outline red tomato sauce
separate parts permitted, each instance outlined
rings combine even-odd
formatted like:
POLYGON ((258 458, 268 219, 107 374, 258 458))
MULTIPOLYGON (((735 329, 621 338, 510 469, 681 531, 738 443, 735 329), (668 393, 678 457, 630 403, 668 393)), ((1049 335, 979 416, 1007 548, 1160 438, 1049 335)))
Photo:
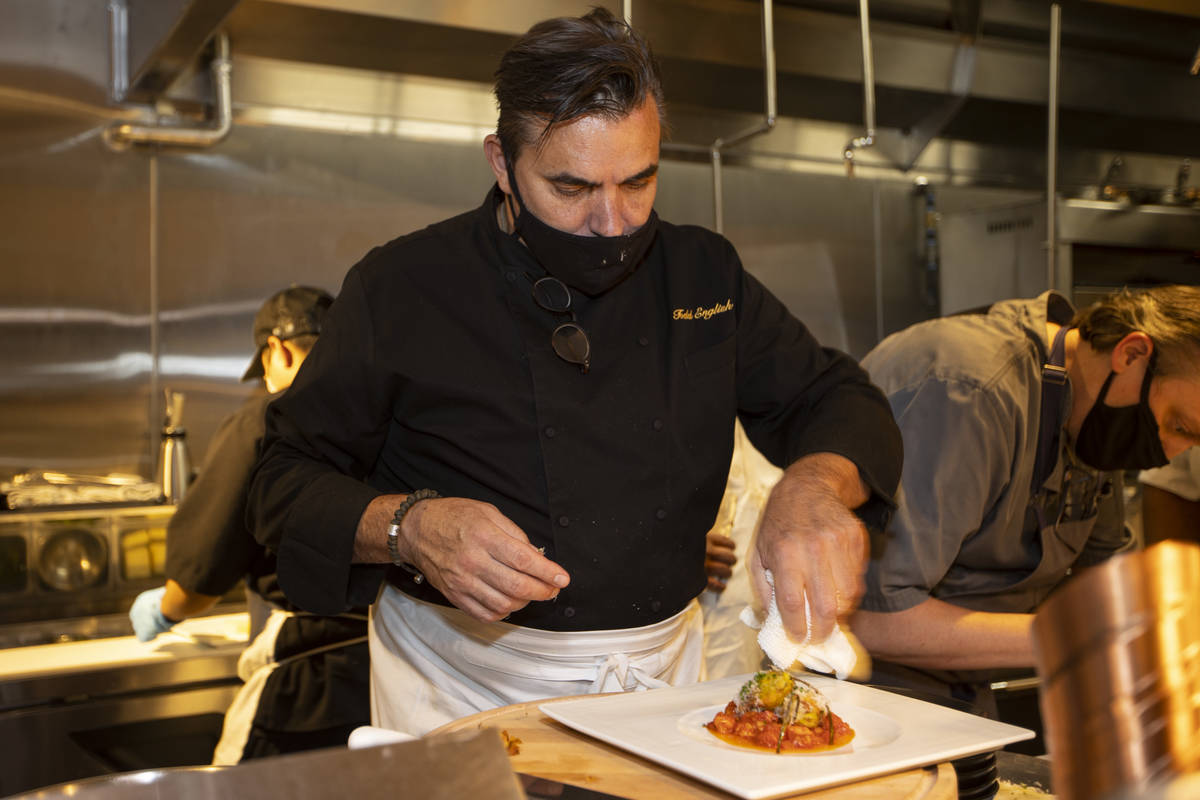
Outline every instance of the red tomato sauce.
POLYGON ((775 753, 816 752, 839 748, 853 740, 855 733, 851 727, 837 715, 830 711, 831 724, 824 722, 815 729, 798 724, 789 725, 780 745, 780 717, 772 711, 762 710, 738 714, 736 703, 732 701, 704 727, 723 741, 738 746, 775 753))

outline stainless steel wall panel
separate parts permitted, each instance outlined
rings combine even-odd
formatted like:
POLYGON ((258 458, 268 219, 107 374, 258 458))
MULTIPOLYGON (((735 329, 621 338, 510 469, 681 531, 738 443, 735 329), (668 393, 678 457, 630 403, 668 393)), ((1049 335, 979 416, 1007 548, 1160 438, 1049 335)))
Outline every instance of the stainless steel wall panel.
POLYGON ((861 357, 876 341, 874 183, 798 173, 774 172, 733 167, 724 169, 726 234, 736 246, 746 267, 776 294, 825 343, 861 357))
POLYGON ((4 274, 0 306, 0 470, 15 471, 30 468, 148 472, 147 403, 152 367, 150 356, 149 227, 146 165, 106 151, 95 134, 94 121, 29 115, 19 133, 20 149, 7 148, 8 128, 0 133, 0 260, 4 274))
POLYGON ((201 458, 217 422, 239 404, 252 388, 237 383, 254 351, 251 334, 252 318, 263 298, 293 283, 317 285, 337 295, 346 271, 374 246, 479 204, 492 180, 479 146, 409 141, 390 137, 350 136, 301 129, 246 127, 214 149, 203 153, 161 155, 159 289, 162 343, 160 383, 186 395, 184 418, 194 455, 201 458))

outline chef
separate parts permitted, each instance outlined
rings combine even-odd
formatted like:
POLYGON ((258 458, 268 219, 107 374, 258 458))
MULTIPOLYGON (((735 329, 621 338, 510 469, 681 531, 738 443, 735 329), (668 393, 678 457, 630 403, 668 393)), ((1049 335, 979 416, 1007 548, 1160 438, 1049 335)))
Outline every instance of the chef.
POLYGON ((1059 293, 997 303, 985 313, 960 315, 924 322, 886 338, 862 362, 887 394, 904 436, 904 470, 897 511, 885 536, 873 542, 865 598, 852 626, 874 658, 873 682, 905 686, 961 699, 985 714, 994 710, 987 670, 1033 666, 1030 624, 1038 604, 1075 569, 1096 563, 1131 545, 1124 522, 1122 470, 1155 467, 1200 440, 1200 288, 1169 286, 1115 292, 1077 313, 1059 293))
POLYGON ((884 398, 851 358, 823 347, 741 264, 731 245, 716 233, 661 221, 653 211, 665 110, 657 67, 645 40, 604 9, 535 24, 503 57, 497 72, 498 131, 484 139, 484 154, 496 180, 479 208, 377 247, 349 271, 324 333, 288 394, 270 407, 263 452, 248 505, 258 538, 278 551, 280 584, 293 603, 326 614, 372 599, 372 716, 374 724, 419 735, 455 718, 505 704, 553 696, 688 683, 703 677, 701 620, 695 598, 705 586, 705 541, 726 484, 735 415, 764 454, 788 470, 772 498, 752 566, 773 569, 784 621, 792 631, 825 637, 860 595, 867 524, 882 524, 899 474, 900 442, 884 398))
POLYGON ((365 609, 327 618, 298 613, 278 589, 274 556, 254 540, 245 523, 246 493, 263 435, 266 408, 288 388, 321 331, 333 298, 325 291, 312 287, 294 286, 276 293, 263 304, 253 321, 256 352, 242 380, 262 379, 267 391, 255 394, 238 410, 223 421, 210 444, 206 463, 168 523, 166 585, 141 593, 129 610, 137 639, 145 642, 170 629, 177 621, 206 612, 242 579, 246 578, 252 621, 252 641, 239 660, 238 674, 245 682, 228 711, 213 763, 220 764, 305 749, 345 744, 349 731, 369 721, 368 682, 369 667, 365 609))

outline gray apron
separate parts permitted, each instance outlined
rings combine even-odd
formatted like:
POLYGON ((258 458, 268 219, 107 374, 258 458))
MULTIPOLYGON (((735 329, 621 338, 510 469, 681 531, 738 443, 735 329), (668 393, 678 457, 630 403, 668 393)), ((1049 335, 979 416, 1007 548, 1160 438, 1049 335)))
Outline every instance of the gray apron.
MULTIPOLYGON (((1009 613, 1031 613, 1068 575, 1082 553, 1098 520, 1100 505, 1120 489, 1110 473, 1098 472, 1081 463, 1061 434, 1069 395, 1064 364, 1063 341, 1068 328, 1062 327, 1044 366, 1037 456, 1022 534, 1038 538, 1041 554, 1038 564, 1020 579, 997 592, 961 605, 983 611, 1009 613)), ((993 670, 940 670, 920 669, 883 661, 874 662, 871 683, 903 687, 971 703, 974 712, 993 717, 996 709, 990 686, 993 670)))

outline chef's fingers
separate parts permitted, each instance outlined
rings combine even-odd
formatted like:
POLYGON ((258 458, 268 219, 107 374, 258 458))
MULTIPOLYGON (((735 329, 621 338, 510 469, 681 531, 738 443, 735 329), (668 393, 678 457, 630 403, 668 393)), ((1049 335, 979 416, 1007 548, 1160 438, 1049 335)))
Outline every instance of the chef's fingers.
POLYGON ((707 540, 709 545, 724 549, 732 550, 736 550, 736 542, 731 538, 722 534, 712 532, 707 533, 707 540))
POLYGON ((710 560, 706 560, 705 565, 706 575, 710 577, 725 580, 731 577, 733 573, 732 567, 725 563, 710 560))
MULTIPOLYGON (((499 530, 515 541, 508 543, 503 543, 492 554, 499 562, 553 588, 552 595, 556 595, 558 589, 564 588, 571 580, 566 570, 544 555, 544 550, 533 546, 522 529, 492 506, 490 510, 494 512, 493 520, 499 530)), ((532 597, 528 599, 550 599, 547 597, 532 597)))
MULTIPOLYGON (((503 557, 511 557, 511 548, 521 546, 538 559, 545 559, 536 549, 512 539, 497 531, 492 531, 491 535, 481 534, 476 539, 477 547, 444 564, 436 573, 436 580, 432 581, 453 604, 470 615, 483 621, 497 621, 535 601, 547 600, 556 596, 560 587, 537 579, 503 561, 503 557)), ((561 568, 549 561, 556 573, 566 574, 561 568)))
POLYGON ((862 574, 865 563, 866 533, 861 521, 848 511, 825 518, 824 523, 804 536, 794 538, 789 542, 792 546, 779 548, 775 578, 776 597, 783 623, 793 637, 802 640, 808 635, 814 643, 823 641, 832 633, 837 620, 853 612, 863 592, 862 574), (809 618, 804 613, 805 594, 808 600, 809 618))
POLYGON ((566 571, 543 555, 529 543, 523 531, 491 504, 463 498, 441 498, 422 502, 414 509, 418 530, 411 533, 408 551, 414 564, 451 603, 475 617, 485 620, 499 619, 535 600, 548 600, 570 581, 566 571))
POLYGON ((772 590, 765 578, 765 572, 760 552, 758 550, 755 542, 748 548, 746 566, 748 572, 754 600, 754 605, 759 608, 766 609, 772 595, 772 590))
POLYGON ((707 536, 706 543, 706 560, 718 562, 731 566, 737 563, 736 548, 736 543, 728 537, 710 532, 707 536))
POLYGON ((510 596, 530 600, 548 600, 557 595, 558 591, 569 584, 569 575, 565 569, 527 543, 510 539, 506 542, 499 542, 490 554, 497 568, 484 571, 484 576, 492 586, 510 596))
POLYGON ((776 547, 771 571, 774 587, 768 586, 768 592, 773 591, 775 600, 784 628, 796 642, 805 642, 811 640, 819 641, 819 630, 813 631, 813 624, 820 616, 821 610, 815 600, 823 596, 824 587, 829 584, 828 568, 815 541, 810 537, 789 537, 788 541, 776 547), (805 595, 808 595, 811 612, 811 619, 805 608, 805 595))

